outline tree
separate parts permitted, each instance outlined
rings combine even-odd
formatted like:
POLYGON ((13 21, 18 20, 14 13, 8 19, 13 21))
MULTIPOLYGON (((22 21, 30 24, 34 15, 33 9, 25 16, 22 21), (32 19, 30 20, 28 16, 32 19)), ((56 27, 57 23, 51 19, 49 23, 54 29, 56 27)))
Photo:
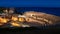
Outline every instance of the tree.
POLYGON ((3 13, 3 9, 5 8, 0 8, 0 13, 3 13))

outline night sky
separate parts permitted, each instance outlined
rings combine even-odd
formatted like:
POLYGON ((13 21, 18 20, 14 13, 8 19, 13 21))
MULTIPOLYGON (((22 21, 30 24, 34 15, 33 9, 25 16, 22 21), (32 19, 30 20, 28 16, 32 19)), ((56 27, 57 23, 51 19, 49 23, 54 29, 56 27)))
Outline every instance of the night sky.
POLYGON ((0 7, 22 7, 20 9, 16 9, 17 11, 17 12, 21 13, 27 11, 31 10, 29 11, 35 11, 46 12, 46 13, 55 15, 60 16, 60 0, 0 0, 0 7))

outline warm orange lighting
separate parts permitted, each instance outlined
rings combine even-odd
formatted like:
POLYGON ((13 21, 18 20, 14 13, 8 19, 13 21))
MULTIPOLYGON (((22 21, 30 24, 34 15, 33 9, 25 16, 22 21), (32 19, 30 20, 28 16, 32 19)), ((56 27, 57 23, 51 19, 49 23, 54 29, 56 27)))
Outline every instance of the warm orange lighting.
POLYGON ((4 18, 1 18, 0 16, 0 26, 5 25, 3 24, 8 23, 8 19, 4 18))
POLYGON ((0 23, 7 23, 8 21, 9 20, 5 18, 1 18, 0 16, 0 23))
POLYGON ((12 19, 13 21, 17 21, 18 19, 18 17, 12 17, 12 19))
POLYGON ((4 24, 0 24, 0 26, 2 25, 4 24))
POLYGON ((21 25, 16 22, 12 22, 11 24, 12 26, 16 26, 19 27, 21 25))
POLYGON ((25 18, 21 17, 19 19, 20 22, 24 22, 25 20, 25 18))

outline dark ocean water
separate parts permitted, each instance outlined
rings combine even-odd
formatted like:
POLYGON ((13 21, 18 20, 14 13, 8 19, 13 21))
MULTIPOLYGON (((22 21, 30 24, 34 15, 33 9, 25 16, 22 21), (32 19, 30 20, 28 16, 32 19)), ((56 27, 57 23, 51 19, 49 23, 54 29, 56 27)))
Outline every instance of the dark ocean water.
POLYGON ((27 11, 32 11, 43 12, 48 14, 57 15, 55 16, 60 16, 60 8, 56 8, 50 7, 17 7, 16 9, 16 13, 23 13, 27 11))

